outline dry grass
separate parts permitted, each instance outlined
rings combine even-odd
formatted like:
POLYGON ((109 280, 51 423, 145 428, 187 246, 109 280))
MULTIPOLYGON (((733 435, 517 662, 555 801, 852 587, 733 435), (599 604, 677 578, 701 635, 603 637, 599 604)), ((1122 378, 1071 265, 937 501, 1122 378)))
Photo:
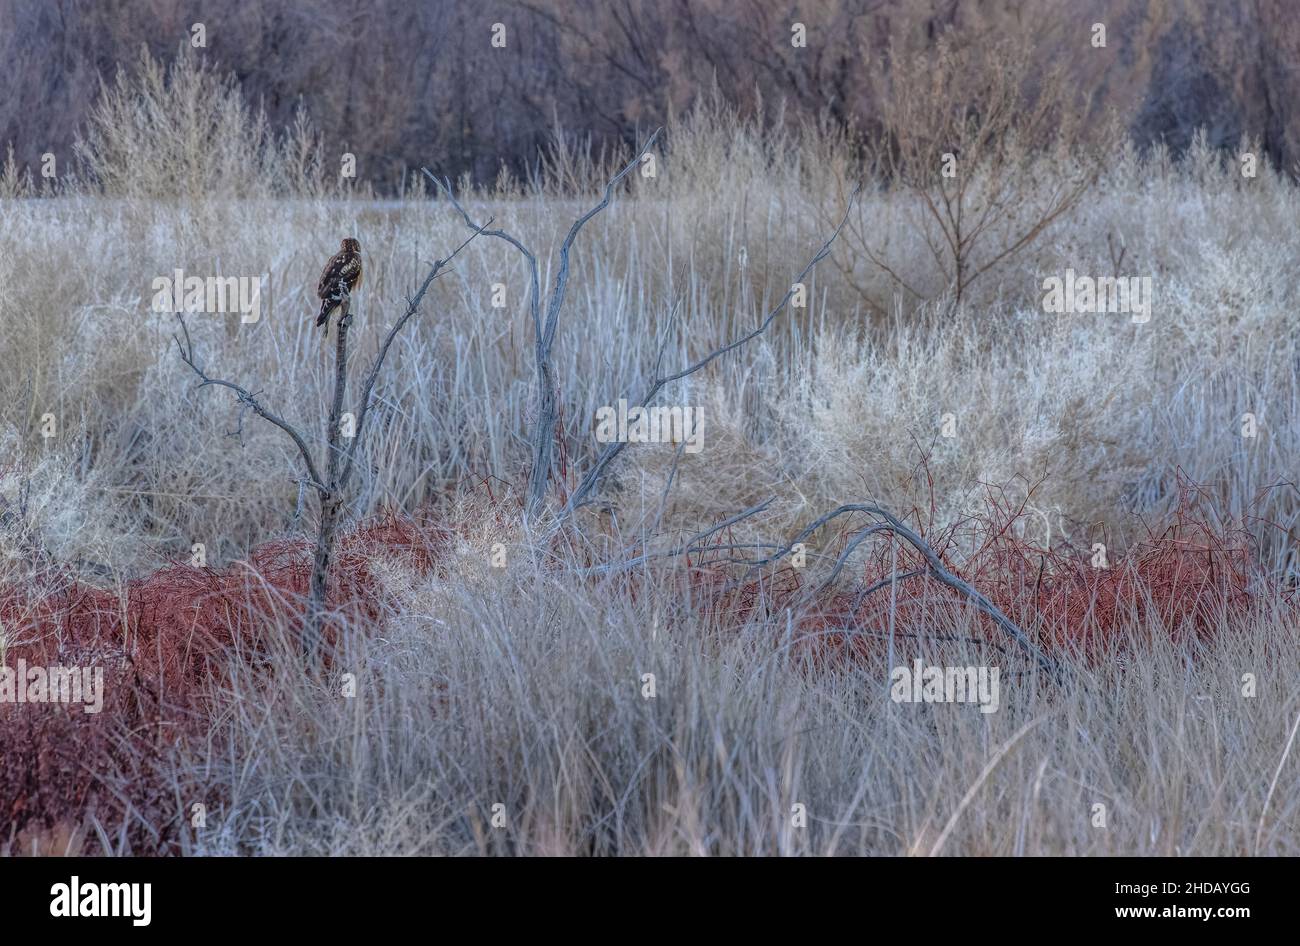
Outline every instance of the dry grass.
MULTIPOLYGON (((203 853, 850 854, 1295 854, 1300 800, 1289 768, 1265 811, 1265 799, 1299 706, 1280 667, 1295 666, 1294 615, 1261 613, 1202 644, 1144 641, 1133 664, 1100 663, 1061 689, 1030 678, 1004 678, 1000 711, 983 716, 971 706, 894 704, 886 696, 885 656, 827 666, 788 646, 769 622, 719 626, 689 616, 695 601, 647 595, 635 601, 615 582, 595 589, 525 567, 402 584, 403 613, 350 660, 360 673, 356 699, 305 686, 299 678, 238 692, 212 746, 193 763, 206 784, 220 784, 227 800, 189 849, 203 853), (1255 669, 1263 682, 1257 698, 1242 699, 1240 674, 1255 669), (807 827, 791 827, 795 804, 806 806, 807 827), (646 673, 656 675, 656 698, 641 695, 646 673), (505 827, 490 827, 495 804, 504 805, 505 827), (1092 825, 1096 804, 1106 805, 1106 828, 1092 825), (986 779, 980 772, 1003 747, 1007 752, 986 779)), ((988 662, 988 651, 956 642, 925 645, 926 661, 962 666, 988 662)), ((970 618, 934 613, 934 633, 973 631, 970 618)), ((900 644, 898 661, 913 659, 914 649, 900 644)))
MULTIPOLYGON (((841 853, 1298 854, 1300 770, 1283 752, 1300 705, 1290 687, 1299 650, 1294 609, 1276 592, 1196 638, 1147 614, 1127 622, 1132 659, 1079 662, 1067 686, 1007 675, 1000 712, 891 703, 883 654, 827 663, 784 643, 786 617, 757 610, 740 622, 720 620, 682 565, 592 582, 576 573, 582 563, 489 514, 460 485, 490 476, 518 484, 525 462, 532 370, 523 267, 508 246, 479 239, 435 286, 381 381, 359 513, 432 504, 462 537, 457 554, 430 574, 375 560, 394 601, 377 624, 347 624, 336 669, 357 675, 356 698, 231 657, 208 736, 169 762, 174 797, 215 799, 206 829, 182 834, 191 852, 470 853, 841 853), (508 567, 489 566, 495 541, 508 546, 508 567), (642 699, 641 674, 656 674, 658 697, 642 699), (794 803, 807 805, 807 828, 789 826, 794 803), (1107 805, 1108 828, 1090 825, 1093 804, 1107 805), (1256 674, 1258 696, 1241 696, 1243 673, 1256 674), (505 284, 507 307, 492 307, 492 284, 505 284), (490 826, 494 803, 505 805, 506 828, 490 826)), ((1113 556, 1174 517, 1182 478, 1201 484, 1223 522, 1245 519, 1264 588, 1293 572, 1300 497, 1290 480, 1299 446, 1295 296, 1297 190, 1270 169, 1247 181, 1202 149, 1181 165, 1120 153, 1071 215, 969 292, 959 310, 893 300, 893 281, 845 243, 809 284, 808 302, 763 340, 666 397, 705 410, 705 450, 683 458, 667 506, 660 510, 672 449, 634 447, 585 527, 596 549, 698 529, 772 495, 773 506, 733 535, 736 542, 780 539, 841 501, 927 510, 938 529, 980 510, 990 483, 1030 497, 1016 537, 1049 548, 1106 542, 1113 556), (1113 244, 1124 243, 1123 273, 1154 278, 1152 321, 1134 325, 1124 315, 1044 315, 1038 304, 1044 275, 1114 273, 1113 244), (1244 413, 1258 417, 1258 437, 1240 436, 1244 413)), ((465 237, 448 205, 416 193, 395 202, 285 187, 292 150, 245 148, 202 160, 210 139, 175 135, 176 153, 136 166, 129 134, 96 152, 133 185, 31 198, 12 180, 0 207, 0 388, 0 495, 22 509, 32 542, 4 544, 6 575, 18 582, 32 565, 32 543, 101 585, 120 588, 201 542, 217 567, 289 532, 296 495, 292 446, 252 417, 243 424, 221 393, 195 390, 171 343, 172 316, 149 311, 151 279, 168 273, 272 275, 272 309, 254 326, 230 316, 194 316, 190 329, 212 367, 256 390, 289 419, 319 430, 330 367, 310 323, 315 275, 342 235, 360 236, 370 272, 354 306, 356 348, 367 356, 428 263, 465 237), (141 175, 199 182, 181 198, 162 198, 141 175)), ((557 350, 567 457, 576 470, 592 459, 594 410, 642 387, 664 331, 667 365, 682 364, 753 326, 824 237, 846 191, 847 145, 809 130, 764 136, 716 109, 679 122, 654 180, 641 179, 581 236, 557 350)), ((472 196, 471 211, 529 239, 549 273, 565 228, 605 169, 561 148, 545 186, 509 181, 472 196)), ((865 195, 854 219, 909 282, 934 285, 906 194, 882 186, 865 195)), ((981 638, 973 616, 945 602, 920 617, 932 634, 981 638)), ((983 647, 929 640, 923 651, 930 664, 987 663, 983 647)), ((188 89, 238 135, 254 117, 188 89)), ((108 829, 90 847, 125 848, 108 829)), ((1051 186, 1050 165, 1025 186, 1051 186)))

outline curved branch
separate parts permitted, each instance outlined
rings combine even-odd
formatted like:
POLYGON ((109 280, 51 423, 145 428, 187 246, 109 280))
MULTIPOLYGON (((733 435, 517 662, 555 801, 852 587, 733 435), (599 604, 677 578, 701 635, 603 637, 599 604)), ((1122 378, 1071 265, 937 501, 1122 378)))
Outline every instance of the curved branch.
MULTIPOLYGON (((637 407, 646 407, 667 384, 698 372, 718 358, 742 346, 764 333, 787 306, 794 294, 796 285, 801 284, 812 270, 826 257, 846 225, 855 199, 861 188, 859 183, 850 195, 838 226, 795 278, 781 300, 755 329, 726 345, 713 351, 694 363, 670 375, 660 375, 658 361, 662 359, 663 348, 661 347, 655 368, 655 375, 645 395, 639 399, 637 407)), ((592 469, 586 474, 567 502, 561 518, 568 516, 585 503, 587 496, 595 489, 607 468, 627 446, 626 442, 619 441, 605 445, 592 469)))
POLYGON ((177 313, 184 338, 184 344, 178 336, 173 335, 182 359, 202 380, 197 387, 216 386, 225 387, 235 392, 240 403, 253 410, 255 414, 284 431, 298 447, 309 474, 309 483, 323 497, 329 496, 330 490, 324 483, 303 437, 299 431, 283 419, 264 408, 253 393, 235 383, 207 375, 195 360, 193 344, 182 316, 177 313))
POLYGON ((540 279, 536 255, 514 236, 499 228, 491 230, 485 229, 493 220, 481 225, 475 224, 453 194, 449 179, 441 181, 426 168, 421 168, 422 173, 432 181, 439 190, 443 192, 453 207, 461 216, 468 227, 486 236, 503 240, 518 250, 528 261, 530 272, 530 290, 529 305, 535 333, 535 343, 540 350, 541 342, 540 296, 540 279))
MULTIPOLYGON (((1059 676, 1060 665, 1045 653, 983 593, 947 568, 928 542, 889 511, 872 504, 845 504, 824 514, 802 529, 787 543, 765 558, 748 561, 731 559, 732 563, 749 565, 746 577, 756 568, 773 563, 793 552, 794 547, 832 520, 849 513, 862 513, 882 520, 867 527, 854 537, 839 556, 829 576, 818 585, 817 591, 822 591, 838 576, 852 551, 868 537, 886 531, 904 540, 921 554, 926 567, 893 574, 867 588, 858 598, 859 605, 863 597, 892 583, 925 574, 963 595, 985 614, 1044 670, 1059 676)), ((633 559, 582 570, 582 574, 606 574, 643 564, 653 559, 677 557, 681 555, 730 548, 735 546, 702 546, 697 544, 727 527, 763 511, 773 501, 774 497, 727 519, 708 530, 694 536, 674 549, 646 553, 633 559)))
MULTIPOLYGON (((1045 670, 1055 673, 1059 672, 1059 665, 1036 646, 1022 630, 980 591, 948 569, 928 543, 893 514, 878 506, 869 504, 845 504, 819 518, 806 528, 775 558, 788 553, 792 547, 822 525, 843 514, 860 512, 882 520, 889 526, 887 530, 912 545, 922 556, 932 577, 968 598, 977 608, 988 616, 1045 670)), ((876 525, 868 528, 868 532, 878 531, 883 527, 876 525)))

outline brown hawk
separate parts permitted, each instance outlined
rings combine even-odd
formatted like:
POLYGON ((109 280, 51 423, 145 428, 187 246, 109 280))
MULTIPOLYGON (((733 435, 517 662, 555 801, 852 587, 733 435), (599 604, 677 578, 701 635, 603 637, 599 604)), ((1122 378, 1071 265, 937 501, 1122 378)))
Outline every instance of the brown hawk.
POLYGON ((316 294, 322 300, 315 326, 325 326, 325 334, 328 335, 328 321, 333 313, 339 307, 343 293, 350 294, 361 285, 363 273, 359 240, 346 237, 342 242, 340 251, 329 260, 320 277, 316 294))

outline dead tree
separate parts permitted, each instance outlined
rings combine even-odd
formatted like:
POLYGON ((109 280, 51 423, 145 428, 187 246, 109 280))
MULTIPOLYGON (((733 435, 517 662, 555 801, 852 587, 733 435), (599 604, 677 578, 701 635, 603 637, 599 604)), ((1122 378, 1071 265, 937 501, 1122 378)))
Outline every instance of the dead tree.
POLYGON ((415 294, 408 299, 406 309, 388 331, 361 386, 353 436, 346 446, 341 445, 341 422, 345 400, 349 362, 348 335, 353 319, 350 296, 344 290, 338 300, 340 309, 335 350, 335 377, 333 394, 325 430, 323 473, 307 437, 295 426, 266 408, 254 392, 236 383, 209 375, 199 363, 185 321, 178 312, 181 334, 174 337, 182 360, 201 378, 198 387, 219 386, 233 391, 240 406, 285 432, 298 449, 303 467, 300 483, 300 495, 304 486, 314 491, 318 501, 318 520, 308 598, 300 642, 308 668, 315 668, 319 661, 327 611, 330 566, 339 527, 350 499, 349 489, 367 428, 376 380, 394 340, 415 314, 433 281, 445 272, 445 268, 482 230, 477 230, 447 257, 434 262, 415 294))
MULTIPOLYGON (((904 580, 926 574, 964 596, 1046 672, 1056 676, 1061 666, 1047 655, 983 593, 947 568, 931 546, 897 517, 876 504, 845 504, 813 521, 787 543, 760 545, 771 550, 771 554, 759 560, 730 559, 730 563, 749 566, 749 570, 772 564, 791 554, 795 546, 841 515, 861 512, 880 521, 860 531, 847 543, 831 571, 815 589, 823 592, 837 579, 854 550, 874 535, 885 533, 907 542, 923 557, 925 567, 891 575, 859 593, 858 602, 873 592, 904 580)), ((661 372, 664 345, 660 346, 651 381, 636 404, 646 408, 668 384, 686 378, 764 334, 787 308, 796 288, 830 252, 844 228, 860 188, 854 188, 838 226, 798 274, 781 300, 753 330, 672 373, 661 372)), ((695 535, 672 550, 650 553, 583 571, 590 573, 604 573, 631 568, 656 558, 730 550, 732 546, 704 543, 719 532, 762 512, 771 502, 771 498, 695 535)), ((589 502, 610 466, 628 445, 620 440, 606 445, 566 502, 561 521, 589 502)))
MULTIPOLYGON (((534 465, 529 479, 528 512, 534 515, 544 497, 549 478, 549 456, 555 433, 555 398, 549 356, 567 283, 569 250, 581 226, 609 203, 613 187, 632 169, 655 140, 656 132, 633 160, 606 187, 603 200, 573 225, 562 246, 560 269, 542 322, 536 256, 518 240, 502 230, 488 231, 474 223, 452 194, 448 182, 441 182, 425 171, 444 191, 469 228, 505 240, 521 252, 529 262, 532 276, 530 303, 536 335, 540 414, 533 441, 534 465)), ((946 567, 928 543, 893 514, 876 505, 846 504, 816 520, 785 546, 767 545, 774 552, 763 560, 736 562, 755 568, 790 554, 794 545, 836 517, 848 513, 865 513, 881 521, 861 531, 851 540, 818 590, 824 590, 838 577, 852 551, 873 535, 887 533, 912 545, 925 560, 925 567, 893 575, 862 592, 860 596, 925 573, 962 595, 997 625, 1019 647, 1045 671, 1056 675, 1060 666, 1043 652, 990 599, 946 567)), ((666 339, 660 346, 650 383, 636 404, 646 408, 667 385, 694 374, 766 333, 788 306, 798 286, 826 258, 845 227, 860 188, 853 189, 837 227, 797 275, 779 302, 754 329, 678 370, 666 373, 661 370, 666 339)), ((561 509, 557 525, 571 519, 576 510, 589 502, 610 466, 628 445, 620 441, 606 445, 561 509)), ((649 554, 583 571, 606 572, 632 567, 657 557, 717 550, 726 546, 700 546, 701 542, 729 526, 757 514, 769 504, 764 503, 729 518, 673 550, 649 554)))
POLYGON ((309 631, 304 645, 307 657, 313 659, 323 633, 323 617, 326 609, 329 571, 340 515, 344 501, 340 471, 341 452, 339 445, 341 434, 341 421, 346 390, 348 357, 347 352, 348 333, 352 320, 349 294, 344 289, 340 301, 336 339, 334 391, 326 428, 326 467, 324 483, 329 494, 321 497, 318 525, 308 599, 309 631))
POLYGON ((525 514, 531 519, 536 517, 545 499, 551 475, 557 420, 557 394, 551 355, 559 319, 568 286, 570 253, 577 236, 586 223, 609 205, 616 187, 637 165, 657 140, 661 129, 657 129, 629 163, 607 183, 601 200, 572 224, 560 247, 558 270, 543 313, 540 289, 540 276, 536 254, 518 239, 500 229, 489 230, 473 223, 465 210, 454 197, 449 180, 440 180, 423 167, 422 172, 442 190, 471 230, 506 241, 526 258, 530 274, 529 312, 534 329, 535 364, 537 391, 537 415, 531 440, 532 460, 526 493, 525 514))

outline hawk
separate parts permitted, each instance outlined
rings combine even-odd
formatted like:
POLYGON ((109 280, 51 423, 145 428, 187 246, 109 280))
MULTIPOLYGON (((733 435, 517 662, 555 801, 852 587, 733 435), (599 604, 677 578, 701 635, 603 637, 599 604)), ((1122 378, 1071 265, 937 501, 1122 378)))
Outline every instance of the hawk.
POLYGON ((325 326, 325 334, 328 335, 328 321, 333 313, 339 307, 343 293, 350 294, 361 285, 363 273, 359 240, 345 237, 342 242, 340 251, 333 256, 325 266, 318 283, 317 294, 322 301, 316 323, 316 327, 325 326))

